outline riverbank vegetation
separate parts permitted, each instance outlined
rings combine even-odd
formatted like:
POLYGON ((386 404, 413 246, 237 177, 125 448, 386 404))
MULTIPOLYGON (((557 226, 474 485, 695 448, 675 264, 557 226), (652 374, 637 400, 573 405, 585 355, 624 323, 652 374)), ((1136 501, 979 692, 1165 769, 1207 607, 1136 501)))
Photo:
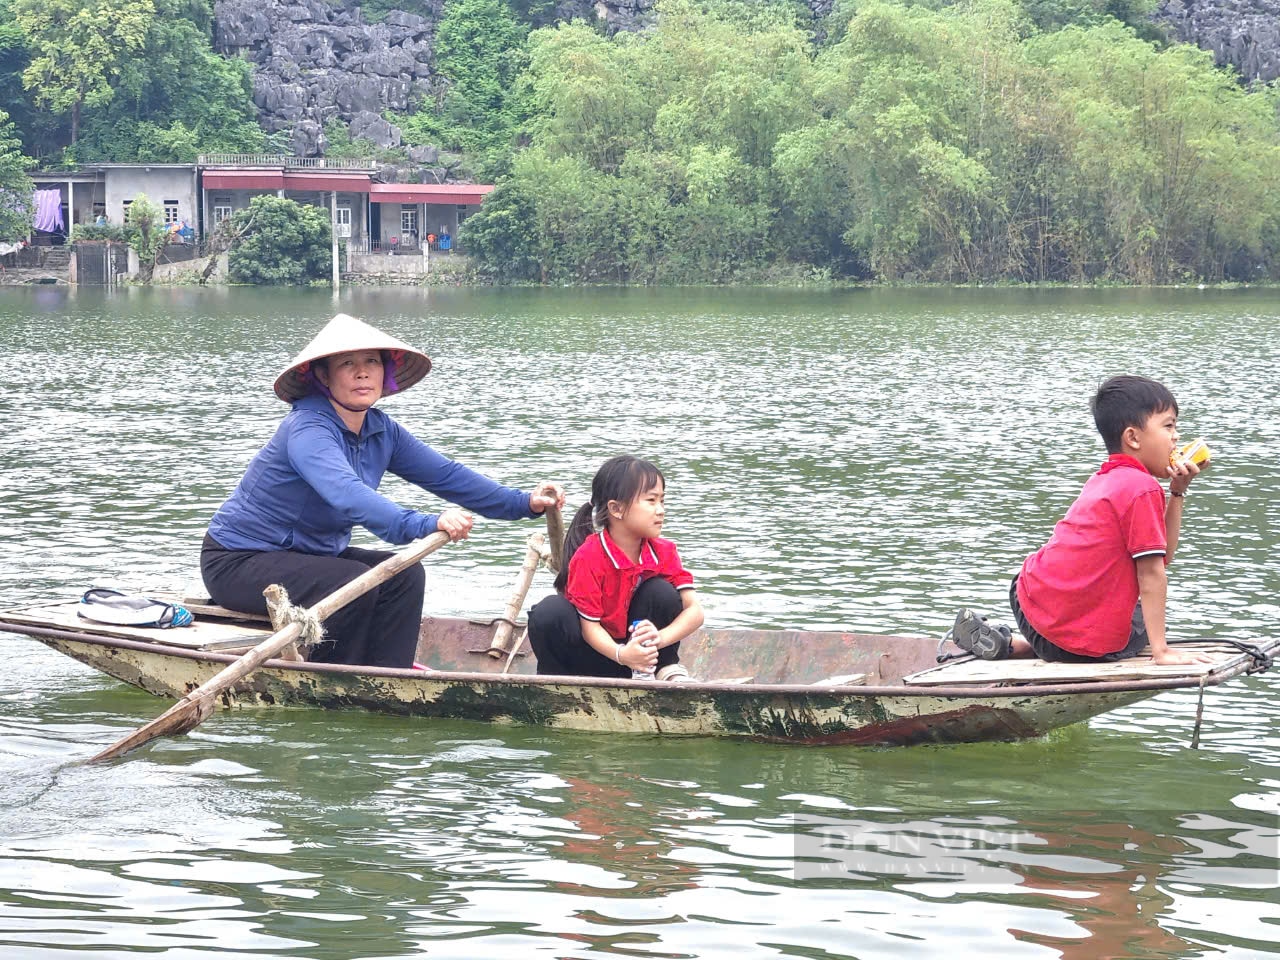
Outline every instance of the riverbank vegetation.
POLYGON ((815 50, 806 31, 776 10, 664 0, 654 31, 606 38, 580 22, 537 31, 529 39, 530 63, 522 78, 529 105, 529 148, 517 154, 508 177, 466 225, 465 242, 494 276, 556 282, 733 280, 782 262, 828 269, 832 274, 893 280, 1164 283, 1206 279, 1258 280, 1280 276, 1280 131, 1275 90, 1247 91, 1200 50, 1183 44, 1160 48, 1112 17, 1041 31, 1019 4, 982 0, 939 8, 872 2, 859 4, 835 38, 815 50))
MULTIPOLYGON (((900 282, 1251 282, 1280 279, 1280 91, 1244 85, 1197 47, 1167 43, 1149 19, 1151 0, 841 0, 819 21, 804 4, 775 0, 659 0, 651 29, 610 35, 597 24, 551 22, 551 4, 524 0, 448 0, 436 32, 437 95, 393 119, 409 144, 433 145, 460 158, 455 169, 498 185, 459 236, 483 276, 499 282, 699 283, 815 276, 900 282)), ((206 0, 0 0, 0 101, 28 153, 42 155, 61 142, 60 160, 189 161, 199 152, 259 152, 272 145, 253 121, 249 66, 213 53, 206 0), (113 21, 105 34, 81 29, 103 17, 113 21)), ((416 0, 379 0, 375 16, 392 8, 431 13, 416 0)), ((348 153, 359 148, 334 127, 332 141, 348 153)))
POLYGON ((0 242, 23 237, 31 221, 33 183, 27 173, 32 160, 23 154, 21 142, 16 135, 15 127, 4 110, 0 110, 0 242))

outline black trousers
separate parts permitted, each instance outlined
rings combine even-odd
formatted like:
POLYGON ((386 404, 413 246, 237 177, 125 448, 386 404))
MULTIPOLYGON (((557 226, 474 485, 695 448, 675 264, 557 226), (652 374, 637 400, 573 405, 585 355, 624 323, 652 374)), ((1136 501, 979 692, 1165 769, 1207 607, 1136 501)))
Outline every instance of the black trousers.
POLYGON ((1127 644, 1123 649, 1097 657, 1084 656, 1063 649, 1041 635, 1028 621, 1018 599, 1016 587, 1018 578, 1015 574, 1010 587, 1010 605, 1019 629, 1032 648, 1037 657, 1047 662, 1083 663, 1088 662, 1109 662, 1138 657, 1149 642, 1140 601, 1136 606, 1132 615, 1130 635, 1127 644))
MULTIPOLYGON (((272 583, 285 587, 294 606, 311 606, 394 554, 352 547, 335 557, 308 554, 295 551, 230 551, 206 534, 201 551, 201 573, 213 601, 231 610, 263 614, 267 612, 262 590, 272 583)), ((426 574, 420 562, 372 589, 329 617, 323 624, 326 641, 311 649, 307 656, 309 661, 407 668, 414 662, 422 614, 426 574)))
MULTIPOLYGON (((599 654, 583 637, 578 610, 560 594, 552 594, 531 608, 528 618, 529 641, 537 660, 537 673, 547 675, 556 675, 631 678, 631 668, 599 654)), ((664 579, 655 577, 647 580, 637 589, 628 608, 628 622, 647 618, 660 630, 668 625, 683 611, 683 603, 676 588, 664 579)), ((679 662, 679 643, 659 649, 657 668, 679 662)), ((622 646, 627 641, 614 639, 622 646)))

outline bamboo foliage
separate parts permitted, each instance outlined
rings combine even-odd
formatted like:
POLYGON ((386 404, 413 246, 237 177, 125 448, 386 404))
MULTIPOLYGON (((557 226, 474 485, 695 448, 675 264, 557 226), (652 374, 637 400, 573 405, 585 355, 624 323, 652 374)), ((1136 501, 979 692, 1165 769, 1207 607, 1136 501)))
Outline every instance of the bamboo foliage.
POLYGON ((1195 47, 1155 45, 1100 13, 1061 28, 1065 10, 1001 0, 978 0, 934 9, 873 0, 829 21, 839 29, 820 44, 787 17, 710 1, 660 0, 657 27, 647 34, 606 38, 579 24, 534 31, 529 44, 530 147, 514 163, 512 178, 468 224, 468 242, 490 271, 549 282, 715 280, 757 275, 780 263, 891 280, 1121 282, 1280 278, 1280 98, 1272 89, 1247 90, 1195 47))

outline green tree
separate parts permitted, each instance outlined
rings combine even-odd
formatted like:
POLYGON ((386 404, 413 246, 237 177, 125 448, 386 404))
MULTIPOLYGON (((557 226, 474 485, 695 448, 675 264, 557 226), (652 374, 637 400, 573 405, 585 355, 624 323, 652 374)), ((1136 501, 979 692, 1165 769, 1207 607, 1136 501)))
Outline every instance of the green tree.
POLYGON ((1266 256, 1268 234, 1280 220, 1280 138, 1275 91, 1245 92, 1227 73, 1214 69, 1209 53, 1185 44, 1160 50, 1115 22, 1087 28, 1071 28, 1031 40, 1028 54, 1044 71, 1046 87, 1052 90, 1058 112, 1053 125, 1055 169, 1043 188, 1059 225, 1054 235, 1073 274, 1083 277, 1112 276, 1143 282, 1167 282, 1194 278, 1257 277, 1257 263, 1266 256))
POLYGON ((86 112, 79 139, 67 159, 80 162, 97 160, 123 162, 193 162, 200 153, 263 153, 266 138, 255 120, 249 64, 239 58, 221 57, 211 50, 209 31, 210 14, 204 0, 154 0, 157 8, 140 53, 122 65, 111 102, 86 112))
POLYGON ((52 113, 36 106, 23 86, 23 74, 30 63, 26 35, 16 21, 12 7, 12 0, 0 0, 0 109, 6 112, 23 144, 24 151, 35 158, 58 149, 61 123, 52 113))
POLYGON ((152 0, 14 0, 16 21, 24 33, 33 57, 23 76, 24 87, 34 91, 35 102, 59 114, 71 113, 70 141, 73 145, 78 137, 82 109, 108 103, 115 94, 112 85, 128 62, 141 50, 156 11, 152 0))
POLYGON ((447 150, 465 152, 471 159, 470 165, 483 177, 491 177, 507 167, 515 132, 522 118, 522 107, 513 87, 525 60, 524 46, 528 28, 517 20, 505 0, 451 0, 437 29, 435 52, 437 68, 445 83, 441 97, 414 114, 398 119, 405 143, 437 145, 447 150))
POLYGON ((23 155, 20 142, 14 134, 14 126, 5 112, 0 109, 0 241, 21 239, 29 233, 31 225, 31 206, 34 186, 26 171, 31 163, 30 158, 23 155))
POLYGON ((538 212, 537 198, 525 180, 513 178, 500 184, 486 197, 480 210, 468 218, 460 229, 460 239, 477 262, 481 272, 501 282, 541 280, 541 267, 534 239, 538 212))
POLYGON ((553 281, 693 282, 738 280, 788 261, 885 279, 1169 282, 1197 278, 1253 279, 1280 271, 1280 90, 1245 90, 1194 46, 1153 44, 1121 20, 1141 19, 1148 0, 984 0, 860 1, 837 36, 816 49, 790 8, 725 0, 660 0, 653 31, 609 37, 580 22, 532 32, 527 43, 528 66, 515 88, 528 115, 521 137, 530 144, 468 227, 468 244, 490 276, 553 281))
POLYGON ((270 285, 299 284, 326 277, 331 267, 331 229, 328 213, 320 208, 269 195, 254 197, 248 207, 233 214, 232 233, 242 234, 229 254, 229 275, 233 282, 270 285))
POLYGON ((138 280, 144 284, 150 284, 157 259, 165 243, 167 235, 160 207, 144 194, 138 194, 130 204, 126 217, 125 230, 127 241, 138 257, 139 263, 138 280))
POLYGON ((808 41, 790 11, 713 2, 702 7, 686 0, 662 0, 654 32, 605 37, 581 23, 536 31, 529 40, 529 68, 518 86, 531 115, 526 134, 534 145, 513 162, 511 188, 490 211, 488 200, 473 228, 485 234, 479 247, 469 232, 468 244, 490 271, 506 270, 488 258, 518 253, 518 264, 534 258, 543 281, 715 282, 747 275, 784 249, 769 167, 778 137, 812 117, 808 41), (498 233, 525 230, 527 237, 498 233))
POLYGON ((1007 198, 1018 189, 1003 176, 1016 176, 1022 165, 1016 119, 1023 108, 1024 61, 1019 44, 1026 25, 1018 6, 1002 0, 976 0, 971 4, 935 10, 874 2, 859 8, 841 41, 818 55, 814 85, 820 113, 814 122, 782 137, 773 164, 790 205, 829 247, 836 229, 851 261, 864 262, 879 276, 893 278, 923 274, 926 278, 972 280, 1002 273, 1009 257, 1007 198), (823 227, 820 217, 823 208, 834 214, 823 227))

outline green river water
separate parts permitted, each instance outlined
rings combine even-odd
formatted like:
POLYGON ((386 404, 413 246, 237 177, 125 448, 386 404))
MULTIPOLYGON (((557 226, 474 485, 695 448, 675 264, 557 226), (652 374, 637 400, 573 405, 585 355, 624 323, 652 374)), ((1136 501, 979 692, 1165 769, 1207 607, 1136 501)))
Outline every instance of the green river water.
MULTIPOLYGON (((166 706, 22 637, 0 633, 0 958, 36 958, 591 958, 1264 957, 1280 953, 1280 681, 1275 673, 1236 681, 1206 694, 1201 749, 1189 749, 1197 698, 1175 691, 1034 742, 937 748, 819 748, 575 733, 304 710, 217 713, 188 737, 163 741, 122 763, 89 768, 80 762, 166 706)), ((359 290, 344 294, 242 290, 76 290, 0 288, 1 585, 5 607, 46 598, 72 599, 94 582, 181 590, 194 575, 205 523, 286 409, 269 390, 276 373, 337 308, 363 317, 431 353, 433 374, 384 408, 437 448, 514 486, 561 478, 576 506, 601 460, 623 451, 654 458, 668 475, 668 531, 696 575, 709 624, 941 634, 961 603, 1004 617, 1008 576, 1043 539, 1103 456, 1086 404, 1102 376, 1134 371, 1165 379, 1179 396, 1183 435, 1208 438, 1217 466, 1193 485, 1170 589, 1170 636, 1274 637, 1280 605, 1280 300, 1274 291, 1091 291, 359 290)), ((497 615, 509 595, 532 523, 479 522, 471 540, 427 560, 431 612, 497 615)), ((394 481, 383 489, 406 504, 431 499, 394 481)))

